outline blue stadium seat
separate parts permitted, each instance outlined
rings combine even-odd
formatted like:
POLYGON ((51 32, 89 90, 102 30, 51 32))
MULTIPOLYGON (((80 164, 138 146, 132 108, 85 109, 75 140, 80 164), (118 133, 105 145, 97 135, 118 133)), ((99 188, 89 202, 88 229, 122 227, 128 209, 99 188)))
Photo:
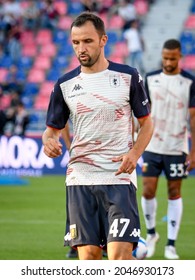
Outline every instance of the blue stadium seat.
POLYGON ((195 37, 192 31, 190 31, 186 30, 182 32, 180 36, 180 40, 182 49, 182 53, 183 55, 194 54, 195 37))
POLYGON ((35 95, 37 94, 39 90, 39 86, 35 83, 26 83, 23 90, 23 95, 28 95, 26 96, 31 95, 35 95))
POLYGON ((52 68, 57 69, 59 69, 67 67, 69 64, 69 60, 67 56, 63 55, 59 55, 55 57, 52 62, 52 68))
POLYGON ((23 68, 23 70, 27 70, 31 68, 33 64, 33 59, 31 57, 23 56, 22 56, 18 62, 17 65, 18 68, 22 70, 23 68))
POLYGON ((115 31, 111 31, 111 30, 107 32, 108 38, 108 42, 112 44, 116 44, 114 43, 118 42, 119 38, 118 37, 118 33, 115 31))
POLYGON ((67 13, 67 14, 72 15, 77 15, 84 11, 84 8, 81 2, 79 1, 73 2, 71 1, 68 6, 67 13))
POLYGON ((54 31, 53 38, 53 42, 57 44, 64 44, 68 42, 68 35, 64 30, 60 30, 58 29, 54 31))
POLYGON ((61 76, 61 72, 59 68, 52 68, 52 69, 48 71, 47 76, 48 77, 46 77, 48 81, 57 81, 57 79, 61 76))
POLYGON ((11 57, 7 55, 3 55, 0 59, 0 67, 9 68, 13 63, 13 61, 11 57))
POLYGON ((73 45, 67 44, 66 44, 65 48, 64 45, 61 45, 58 50, 58 54, 56 55, 63 56, 61 55, 66 56, 66 55, 71 56, 74 52, 72 46, 73 45))
POLYGON ((191 13, 195 13, 195 1, 193 1, 191 6, 190 11, 191 13))
POLYGON ((31 96, 22 96, 21 98, 24 105, 26 109, 30 109, 33 108, 34 102, 34 98, 31 96))

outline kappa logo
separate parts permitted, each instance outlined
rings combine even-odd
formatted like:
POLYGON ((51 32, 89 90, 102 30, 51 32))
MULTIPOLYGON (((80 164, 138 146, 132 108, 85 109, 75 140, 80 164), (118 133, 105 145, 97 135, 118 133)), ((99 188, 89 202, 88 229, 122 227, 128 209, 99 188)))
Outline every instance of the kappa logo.
POLYGON ((140 229, 138 229, 134 228, 131 234, 130 235, 130 236, 139 237, 140 237, 140 232, 141 234, 140 229))
POLYGON ((142 80, 143 82, 143 80, 142 76, 138 73, 138 82, 139 84, 142 80))
POLYGON ((79 84, 75 84, 74 88, 73 88, 72 92, 75 91, 79 91, 77 90, 83 89, 81 85, 79 84))
POLYGON ((151 216, 148 214, 146 214, 145 217, 148 221, 150 220, 151 216))
POLYGON ((176 221, 175 220, 171 220, 170 223, 172 226, 173 227, 177 226, 176 225, 176 221))
POLYGON ((148 99, 147 99, 143 101, 142 103, 144 106, 150 101, 148 99))
POLYGON ((64 237, 64 241, 70 241, 72 239, 71 236, 70 232, 68 232, 64 237))

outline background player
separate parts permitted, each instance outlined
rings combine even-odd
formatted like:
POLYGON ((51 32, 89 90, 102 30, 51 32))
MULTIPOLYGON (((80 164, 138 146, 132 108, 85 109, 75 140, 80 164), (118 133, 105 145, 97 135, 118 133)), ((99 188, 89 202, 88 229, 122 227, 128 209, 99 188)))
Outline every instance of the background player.
POLYGON ((194 77, 179 67, 179 61, 181 57, 181 49, 180 42, 174 39, 165 41, 162 52, 162 69, 146 75, 146 89, 151 105, 151 112, 154 123, 154 132, 151 140, 143 155, 144 162, 143 165, 143 193, 141 201, 143 211, 147 230, 147 239, 148 251, 147 258, 152 257, 155 251, 155 247, 156 243, 159 239, 159 235, 156 231, 156 216, 157 206, 156 193, 159 176, 163 170, 167 180, 168 195, 167 226, 167 245, 165 248, 164 256, 168 259, 178 259, 179 257, 176 252, 175 245, 179 230, 182 216, 183 206, 181 192, 182 179, 186 177, 186 166, 188 171, 192 170, 195 166, 195 81, 194 77), (189 123, 191 130, 191 148, 189 154, 188 145, 188 129, 189 123))

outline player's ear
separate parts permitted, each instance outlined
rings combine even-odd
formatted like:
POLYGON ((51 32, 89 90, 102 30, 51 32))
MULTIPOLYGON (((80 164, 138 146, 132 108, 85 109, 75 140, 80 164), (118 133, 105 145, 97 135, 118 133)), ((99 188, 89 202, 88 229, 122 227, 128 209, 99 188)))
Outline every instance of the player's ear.
POLYGON ((108 36, 107 35, 103 35, 101 38, 100 42, 100 46, 103 47, 105 46, 108 40, 108 36))

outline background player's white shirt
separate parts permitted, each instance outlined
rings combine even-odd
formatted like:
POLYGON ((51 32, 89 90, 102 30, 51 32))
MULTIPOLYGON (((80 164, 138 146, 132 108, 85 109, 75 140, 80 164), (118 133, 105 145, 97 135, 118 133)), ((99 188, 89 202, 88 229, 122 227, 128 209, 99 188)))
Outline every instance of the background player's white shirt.
POLYGON ((188 114, 190 94, 190 89, 192 82, 192 80, 180 74, 174 75, 167 75, 162 72, 155 74, 147 76, 147 87, 150 97, 152 109, 151 110, 151 115, 153 119, 154 123, 154 130, 152 138, 146 150, 149 151, 161 154, 178 155, 184 152, 188 154, 188 128, 187 130, 188 122, 188 114))
POLYGON ((143 86, 142 79, 135 69, 110 62, 109 69, 98 73, 88 74, 80 72, 78 68, 59 79, 51 96, 47 117, 47 125, 59 129, 65 126, 65 121, 70 117, 73 127, 73 139, 70 150, 70 159, 68 164, 66 180, 66 185, 100 185, 129 184, 131 180, 136 184, 136 173, 130 174, 124 173, 117 176, 115 174, 122 162, 113 162, 112 158, 126 154, 132 146, 132 109, 137 118, 147 116, 149 113, 147 97, 143 86), (63 121, 63 115, 65 116, 63 121))

